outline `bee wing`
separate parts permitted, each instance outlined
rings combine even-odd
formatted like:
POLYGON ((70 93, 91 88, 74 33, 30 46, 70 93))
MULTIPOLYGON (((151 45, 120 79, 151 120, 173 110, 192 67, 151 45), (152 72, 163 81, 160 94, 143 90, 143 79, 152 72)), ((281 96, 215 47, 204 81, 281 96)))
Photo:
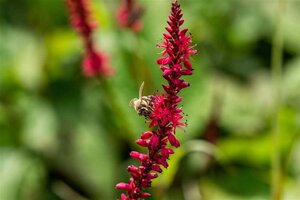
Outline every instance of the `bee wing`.
POLYGON ((139 99, 141 100, 144 87, 144 81, 143 81, 140 87, 139 92, 139 99))

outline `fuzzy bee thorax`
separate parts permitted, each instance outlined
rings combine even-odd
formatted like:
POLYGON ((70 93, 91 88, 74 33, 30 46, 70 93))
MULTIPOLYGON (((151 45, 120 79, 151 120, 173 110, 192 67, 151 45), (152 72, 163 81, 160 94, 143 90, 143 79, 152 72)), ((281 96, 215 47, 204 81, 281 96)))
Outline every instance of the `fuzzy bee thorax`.
POLYGON ((138 114, 138 115, 143 116, 147 118, 149 118, 153 110, 154 104, 153 100, 153 96, 151 95, 147 96, 143 96, 139 99, 137 98, 135 98, 130 101, 130 105, 135 109, 138 114))

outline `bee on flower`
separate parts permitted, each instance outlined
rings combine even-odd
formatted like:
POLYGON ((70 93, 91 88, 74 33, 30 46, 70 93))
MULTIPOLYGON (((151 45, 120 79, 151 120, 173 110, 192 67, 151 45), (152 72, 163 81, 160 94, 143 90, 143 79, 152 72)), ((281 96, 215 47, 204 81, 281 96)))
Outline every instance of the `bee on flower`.
POLYGON ((143 116, 147 119, 149 119, 153 111, 154 105, 154 97, 153 95, 143 96, 141 95, 143 94, 144 82, 143 82, 140 87, 139 92, 139 98, 135 98, 130 101, 129 105, 133 107, 138 114, 138 115, 143 116))
POLYGON ((147 153, 142 153, 135 151, 130 151, 130 156, 139 162, 139 166, 130 165, 127 169, 131 175, 129 182, 121 182, 116 185, 117 190, 118 188, 127 191, 121 194, 121 200, 137 200, 144 199, 152 195, 144 190, 152 186, 152 179, 158 178, 158 173, 162 173, 162 167, 169 168, 168 160, 170 155, 174 153, 173 149, 169 145, 175 148, 179 147, 181 142, 175 137, 176 129, 187 125, 181 121, 183 119, 182 110, 177 104, 183 99, 177 94, 183 89, 191 85, 181 77, 187 75, 192 75, 193 70, 190 61, 190 57, 198 52, 193 48, 191 36, 186 34, 187 30, 180 27, 184 22, 182 12, 179 4, 177 0, 173 0, 167 28, 166 29, 168 33, 164 33, 164 43, 158 47, 163 48, 162 57, 157 60, 157 64, 159 64, 160 68, 163 72, 163 76, 166 80, 168 84, 162 84, 165 93, 145 96, 142 95, 143 91, 144 83, 140 86, 139 93, 139 97, 131 100, 130 104, 138 114, 145 117, 149 123, 149 127, 153 130, 144 132, 136 142, 139 146, 147 148, 147 153))

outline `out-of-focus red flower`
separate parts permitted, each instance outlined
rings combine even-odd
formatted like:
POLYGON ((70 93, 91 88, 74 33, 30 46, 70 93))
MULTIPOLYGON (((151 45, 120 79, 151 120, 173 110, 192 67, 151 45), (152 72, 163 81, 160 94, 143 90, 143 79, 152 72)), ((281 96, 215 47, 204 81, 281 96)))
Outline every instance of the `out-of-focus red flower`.
POLYGON ((182 109, 178 107, 178 103, 182 100, 182 97, 177 96, 181 89, 188 87, 189 83, 180 78, 183 76, 192 74, 192 68, 189 60, 191 55, 195 54, 196 52, 190 44, 192 43, 190 35, 186 35, 188 29, 179 29, 183 22, 181 10, 177 0, 173 1, 168 23, 170 25, 165 29, 169 32, 164 34, 164 42, 159 47, 163 48, 162 57, 157 60, 157 62, 163 72, 163 77, 167 80, 167 84, 162 84, 166 94, 156 95, 150 95, 153 102, 153 109, 148 118, 149 123, 149 127, 155 127, 153 130, 142 133, 141 138, 135 141, 137 144, 147 148, 147 153, 142 153, 134 151, 130 152, 131 157, 139 161, 140 166, 129 166, 128 169, 131 175, 129 183, 120 183, 116 185, 116 188, 126 190, 126 194, 122 193, 121 198, 123 200, 138 200, 150 196, 150 193, 143 192, 145 188, 151 187, 152 179, 156 178, 162 171, 162 167, 167 168, 169 156, 174 153, 173 149, 167 146, 169 142, 171 146, 176 148, 180 146, 180 142, 175 135, 176 129, 187 125, 181 122, 182 118, 182 109))
POLYGON ((142 27, 142 24, 140 20, 143 14, 144 10, 141 5, 137 4, 135 0, 122 0, 122 2, 120 6, 117 11, 117 20, 120 27, 124 27, 129 28, 136 32, 140 31, 142 27))
POLYGON ((65 0, 67 6, 69 10, 70 16, 70 22, 74 29, 79 33, 82 38, 84 42, 85 48, 85 53, 82 64, 83 68, 83 72, 86 76, 91 77, 100 75, 101 76, 113 75, 113 70, 110 65, 108 58, 105 54, 101 52, 96 50, 93 38, 92 37, 93 30, 96 28, 96 24, 92 17, 90 13, 90 0, 65 0))
POLYGON ((114 72, 112 68, 110 66, 108 58, 105 53, 101 52, 92 51, 88 51, 85 55, 83 61, 83 73, 88 77, 92 77, 98 75, 112 75, 114 72))

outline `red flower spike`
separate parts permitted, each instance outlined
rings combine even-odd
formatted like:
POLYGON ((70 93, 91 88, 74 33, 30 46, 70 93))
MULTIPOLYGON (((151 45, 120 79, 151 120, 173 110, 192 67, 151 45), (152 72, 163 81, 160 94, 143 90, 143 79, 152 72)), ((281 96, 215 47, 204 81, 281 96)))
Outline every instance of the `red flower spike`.
POLYGON ((145 192, 141 194, 141 198, 146 198, 152 196, 150 195, 152 194, 148 193, 145 192))
POLYGON ((168 168, 169 165, 168 164, 166 160, 164 159, 158 158, 157 161, 157 163, 162 165, 163 166, 165 167, 163 168, 168 168))
MULTIPOLYGON (((180 143, 175 136, 176 129, 187 125, 182 122, 182 109, 177 104, 182 101, 182 97, 177 96, 181 89, 188 87, 190 84, 182 79, 182 76, 188 75, 192 75, 192 67, 189 58, 196 52, 191 45, 191 36, 186 34, 188 29, 181 29, 180 26, 184 23, 181 12, 180 6, 176 0, 173 1, 171 9, 171 13, 169 17, 168 26, 166 29, 168 33, 163 33, 163 43, 156 46, 160 48, 163 48, 162 57, 156 61, 163 73, 163 77, 167 80, 167 84, 161 84, 166 94, 156 95, 152 95, 151 98, 153 102, 153 109, 147 120, 151 129, 153 126, 156 131, 149 131, 142 133, 141 138, 135 142, 143 147, 147 147, 147 153, 145 154, 134 151, 130 152, 131 157, 140 161, 140 167, 131 166, 127 167, 132 177, 130 179, 128 184, 126 198, 130 200, 139 200, 150 196, 150 193, 143 192, 145 188, 151 187, 152 179, 157 178, 158 174, 162 172, 162 167, 167 168, 169 156, 174 153, 172 148, 167 147, 169 144, 176 148, 180 146, 180 143)), ((122 193, 121 198, 125 198, 122 193)))
POLYGON ((164 33, 163 35, 165 39, 171 39, 172 37, 168 34, 164 33))
POLYGON ((137 172, 139 171, 139 168, 132 165, 130 165, 129 167, 128 165, 128 169, 127 167, 128 171, 132 171, 137 172))
POLYGON ((116 186, 117 189, 121 189, 126 190, 128 189, 129 184, 125 183, 118 183, 116 186))
POLYGON ((141 146, 143 147, 147 147, 148 146, 148 142, 146 140, 142 139, 138 139, 137 141, 136 139, 136 143, 141 146))
POLYGON ((145 180, 154 179, 158 177, 158 174, 154 173, 150 173, 147 175, 147 179, 145 180))
POLYGON ((169 154, 174 154, 174 150, 170 148, 166 147, 165 149, 167 150, 169 154))
POLYGON ((179 147, 180 145, 180 143, 179 142, 173 134, 169 134, 168 137, 170 144, 175 147, 179 147))
POLYGON ((135 159, 140 161, 141 162, 145 161, 149 158, 148 157, 146 154, 144 154, 134 151, 133 150, 130 154, 131 157, 135 159))
POLYGON ((155 149, 159 144, 159 136, 157 135, 153 135, 149 143, 149 146, 153 149, 155 149))
POLYGON ((95 50, 91 50, 87 52, 83 61, 83 73, 88 77, 92 77, 98 75, 105 75, 109 76, 113 74, 114 73, 112 69, 108 63, 108 59, 106 55, 104 53, 98 52, 93 51, 95 50))
POLYGON ((127 197, 123 192, 121 195, 121 200, 129 200, 129 198, 127 198, 127 197))
POLYGON ((161 173, 162 171, 161 167, 155 164, 154 163, 151 167, 151 170, 153 170, 157 172, 161 173))
POLYGON ((144 132, 141 136, 141 139, 149 139, 153 134, 153 132, 147 131, 148 132, 144 132))
POLYGON ((90 77, 99 76, 97 75, 104 76, 109 76, 113 74, 113 70, 110 65, 108 57, 103 53, 96 50, 93 38, 92 37, 93 30, 96 28, 96 23, 91 19, 90 6, 90 0, 65 0, 67 6, 69 10, 70 16, 70 22, 73 27, 78 33, 81 36, 85 46, 85 54, 82 63, 82 70, 85 76, 90 77))

